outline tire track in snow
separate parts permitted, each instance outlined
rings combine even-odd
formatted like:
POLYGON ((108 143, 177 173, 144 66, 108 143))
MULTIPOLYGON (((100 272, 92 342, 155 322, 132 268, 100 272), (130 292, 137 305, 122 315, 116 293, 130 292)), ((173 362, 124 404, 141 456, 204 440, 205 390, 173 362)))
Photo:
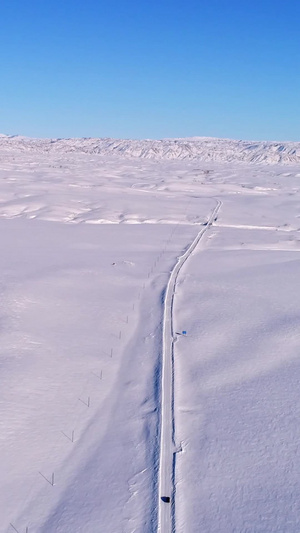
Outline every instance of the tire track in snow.
POLYGON ((219 210, 222 204, 218 199, 217 204, 211 213, 205 226, 203 226, 187 250, 178 259, 176 264, 171 272, 165 293, 163 319, 163 343, 162 360, 161 393, 160 434, 160 440, 158 494, 158 533, 171 533, 175 531, 175 510, 174 489, 175 463, 174 459, 177 451, 175 441, 174 385, 174 344, 175 340, 174 335, 173 316, 175 292, 177 280, 182 267, 195 249, 208 228, 212 225, 216 218, 219 210))

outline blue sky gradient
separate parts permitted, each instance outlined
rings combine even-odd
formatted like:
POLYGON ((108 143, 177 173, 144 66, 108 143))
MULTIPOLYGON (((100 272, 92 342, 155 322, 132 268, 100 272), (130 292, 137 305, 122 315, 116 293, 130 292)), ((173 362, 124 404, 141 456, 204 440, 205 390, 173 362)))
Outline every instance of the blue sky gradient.
POLYGON ((148 138, 207 136, 264 140, 300 140, 300 0, 279 1, 275 0, 184 0, 113 0, 107 3, 100 0, 54 0, 50 3, 39 0, 2 0, 0 8, 0 64, 1 70, 0 99, 1 105, 0 132, 38 137, 93 137, 148 138))

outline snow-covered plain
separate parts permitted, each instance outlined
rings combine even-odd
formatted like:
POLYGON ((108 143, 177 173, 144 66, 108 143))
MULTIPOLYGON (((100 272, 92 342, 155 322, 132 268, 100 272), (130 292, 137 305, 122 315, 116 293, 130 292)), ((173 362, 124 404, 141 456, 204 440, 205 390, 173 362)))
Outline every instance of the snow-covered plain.
POLYGON ((0 281, 1 299, 0 316, 1 436, 0 461, 1 483, 0 518, 1 531, 39 533, 153 532, 157 530, 163 301, 171 270, 208 219, 218 200, 221 204, 217 219, 179 272, 174 302, 175 351, 174 406, 176 443, 182 451, 176 454, 175 532, 298 532, 300 528, 299 435, 300 315, 299 311, 300 249, 300 168, 293 163, 272 165, 253 163, 203 160, 155 153, 142 158, 140 153, 84 153, 79 141, 61 141, 59 148, 49 148, 49 142, 0 137, 0 281))

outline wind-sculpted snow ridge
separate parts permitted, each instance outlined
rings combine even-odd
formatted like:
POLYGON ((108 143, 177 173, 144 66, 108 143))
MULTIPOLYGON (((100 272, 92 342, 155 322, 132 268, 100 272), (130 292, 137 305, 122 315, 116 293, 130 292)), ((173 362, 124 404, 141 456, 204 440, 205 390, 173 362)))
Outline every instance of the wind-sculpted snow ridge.
POLYGON ((106 138, 56 139, 35 139, 18 136, 10 136, 0 135, 0 149, 46 153, 81 153, 105 155, 116 155, 128 158, 140 158, 162 160, 201 160, 199 161, 262 163, 273 164, 281 163, 288 164, 300 163, 300 142, 272 142, 258 141, 260 142, 201 137, 154 140, 127 140, 106 138))

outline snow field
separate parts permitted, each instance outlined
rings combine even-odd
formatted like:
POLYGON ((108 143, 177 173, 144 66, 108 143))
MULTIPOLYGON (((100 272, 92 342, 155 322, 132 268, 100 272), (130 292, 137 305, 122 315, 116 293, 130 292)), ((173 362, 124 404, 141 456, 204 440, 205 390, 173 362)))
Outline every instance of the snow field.
MULTIPOLYGON (((0 218, 10 219, 18 217, 78 224, 82 223, 97 224, 176 224, 202 223, 205 219, 205 213, 199 212, 199 200, 189 193, 193 191, 184 182, 185 169, 180 171, 184 176, 178 178, 179 184, 174 185, 172 167, 165 170, 169 175, 165 176, 160 165, 155 162, 149 162, 147 166, 139 160, 133 163, 114 159, 110 160, 77 154, 73 156, 63 155, 52 160, 40 154, 34 156, 30 154, 9 154, 2 163, 0 189, 0 218), (178 193, 182 194, 178 205, 178 193)), ((201 205, 209 208, 209 200, 202 198, 201 205)))
MULTIPOLYGON (((189 324, 187 337, 178 337, 175 347, 175 408, 177 415, 176 440, 181 443, 183 451, 177 455, 176 481, 176 531, 222 532, 226 531, 299 532, 299 486, 297 474, 300 466, 298 416, 299 395, 298 378, 300 361, 299 356, 299 297, 298 293, 300 256, 286 249, 275 249, 270 241, 270 231, 212 228, 207 238, 206 249, 194 254, 182 275, 175 302, 176 327, 180 330, 181 324, 189 324), (261 240, 260 245, 247 247, 246 233, 251 243, 261 240), (242 232, 244 244, 238 247, 242 232)), ((276 241, 278 232, 274 230, 271 235, 276 241)))
POLYGON ((175 344, 175 435, 179 452, 176 456, 175 503, 176 532, 279 531, 299 532, 298 485, 298 357, 299 189, 299 168, 292 166, 240 165, 211 162, 132 159, 64 151, 44 152, 44 147, 21 153, 12 146, 0 153, 0 337, 1 412, 0 465, 2 485, 0 511, 2 530, 34 533, 157 532, 163 301, 171 270, 208 219, 211 209, 218 199, 223 203, 218 217, 185 264, 175 286, 174 331, 187 330, 187 337, 178 335, 175 344))
POLYGON ((147 226, 69 226, 61 224, 15 219, 1 222, 1 254, 0 265, 2 294, 1 303, 2 328, 1 359, 1 410, 2 432, 1 469, 3 488, 1 519, 5 531, 13 531, 11 524, 20 531, 29 526, 29 531, 79 531, 93 532, 102 524, 114 530, 131 531, 133 526, 149 528, 156 522, 154 497, 155 485, 154 466, 158 423, 154 392, 154 378, 158 368, 161 312, 160 297, 176 255, 194 233, 193 227, 165 225, 158 229, 147 226), (116 514, 116 506, 123 510, 116 514), (51 485, 53 472, 55 486, 51 485))

